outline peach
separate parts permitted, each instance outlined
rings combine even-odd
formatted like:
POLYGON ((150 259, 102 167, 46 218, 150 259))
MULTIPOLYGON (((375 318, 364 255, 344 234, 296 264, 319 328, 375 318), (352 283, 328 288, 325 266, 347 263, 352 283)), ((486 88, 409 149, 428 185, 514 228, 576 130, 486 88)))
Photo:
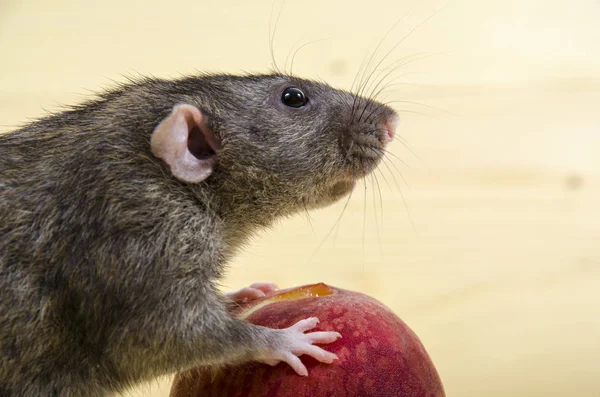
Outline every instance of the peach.
POLYGON ((171 389, 171 397, 198 397, 202 396, 229 397, 303 397, 399 396, 406 397, 444 397, 445 393, 438 373, 419 339, 404 322, 380 302, 366 295, 321 283, 266 293, 264 297, 242 304, 233 313, 248 322, 273 328, 283 328, 288 327, 305 318, 318 317, 321 321, 317 327, 310 331, 336 331, 342 333, 342 338, 330 344, 322 345, 325 349, 336 354, 340 358, 331 364, 320 363, 311 357, 301 357, 309 372, 307 377, 298 376, 285 362, 273 367, 264 364, 248 363, 240 366, 217 369, 201 368, 177 375, 171 389))

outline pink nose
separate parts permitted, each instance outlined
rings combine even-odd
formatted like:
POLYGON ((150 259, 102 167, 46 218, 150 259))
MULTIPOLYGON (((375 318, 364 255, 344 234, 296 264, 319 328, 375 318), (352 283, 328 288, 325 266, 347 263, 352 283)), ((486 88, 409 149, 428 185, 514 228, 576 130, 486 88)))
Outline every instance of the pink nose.
POLYGON ((385 128, 387 133, 383 138, 384 143, 388 143, 392 141, 394 137, 396 130, 398 124, 400 120, 398 115, 396 114, 395 114, 388 118, 388 119, 385 125, 385 128))

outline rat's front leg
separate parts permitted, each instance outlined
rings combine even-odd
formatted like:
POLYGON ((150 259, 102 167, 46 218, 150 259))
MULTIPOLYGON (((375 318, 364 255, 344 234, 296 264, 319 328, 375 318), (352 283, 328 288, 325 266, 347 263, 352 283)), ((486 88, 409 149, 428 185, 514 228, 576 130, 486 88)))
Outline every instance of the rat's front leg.
POLYGON ((235 350, 234 357, 224 358, 224 363, 232 363, 248 361, 256 361, 273 366, 283 362, 289 364, 298 375, 307 376, 308 372, 299 357, 303 355, 308 355, 321 362, 330 364, 339 357, 314 344, 327 344, 335 341, 342 336, 337 332, 328 331, 308 332, 317 326, 319 320, 313 317, 299 321, 290 327, 282 329, 273 329, 255 325, 232 318, 221 331, 219 336, 233 342, 235 346, 230 346, 235 350), (246 352, 240 357, 235 357, 240 352, 246 352))
POLYGON ((257 282, 252 284, 237 291, 231 293, 225 294, 225 297, 237 304, 243 303, 264 297, 268 293, 272 292, 278 289, 278 286, 272 283, 257 282))
MULTIPOLYGON (((281 362, 284 362, 291 366, 299 375, 305 376, 309 375, 306 368, 298 356, 306 354, 311 356, 321 362, 330 363, 337 359, 336 355, 314 345, 316 343, 321 344, 325 344, 333 342, 342 336, 336 332, 319 332, 305 333, 316 327, 319 321, 317 318, 309 318, 299 322, 288 328, 280 331, 283 338, 283 342, 271 349, 266 350, 254 358, 257 361, 274 366, 281 362)), ((225 294, 225 297, 237 304, 245 303, 265 296, 265 294, 278 290, 278 286, 272 283, 257 282, 232 293, 225 294)))
MULTIPOLYGON (((336 332, 327 331, 309 332, 315 328, 319 321, 316 317, 302 320, 287 328, 281 329, 273 329, 248 323, 244 321, 231 316, 227 311, 225 305, 221 306, 218 299, 215 299, 203 316, 199 318, 192 332, 196 334, 195 341, 189 340, 186 344, 190 350, 186 350, 196 356, 196 365, 207 365, 238 364, 250 361, 255 361, 271 365, 276 365, 281 362, 287 363, 300 375, 305 376, 309 373, 299 357, 303 355, 308 355, 321 362, 330 363, 337 359, 336 355, 314 344, 327 344, 336 341, 341 335, 336 332)), ((271 291, 275 287, 270 284, 256 283, 249 288, 271 291)), ((235 298, 245 298, 248 294, 243 290, 230 294, 235 298)), ((214 300, 207 296, 208 300, 214 300)))

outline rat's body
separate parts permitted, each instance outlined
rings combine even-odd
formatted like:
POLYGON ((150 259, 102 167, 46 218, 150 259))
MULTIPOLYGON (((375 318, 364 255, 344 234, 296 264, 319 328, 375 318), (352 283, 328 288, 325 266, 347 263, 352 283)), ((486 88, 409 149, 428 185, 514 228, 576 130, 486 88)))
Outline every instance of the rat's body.
POLYGON ((231 318, 216 285, 227 262, 252 234, 275 220, 302 210, 327 205, 348 194, 356 179, 373 169, 393 131, 394 113, 388 108, 317 83, 278 75, 257 76, 201 76, 172 81, 148 79, 106 93, 97 100, 38 121, 0 137, 0 396, 14 397, 37 396, 106 396, 139 382, 199 365, 216 365, 256 359, 271 364, 285 360, 301 374, 303 367, 295 355, 308 354, 328 363, 336 358, 311 343, 329 343, 338 337, 331 332, 302 333, 316 325, 314 319, 284 331, 264 329, 231 318), (310 100, 298 107, 281 102, 286 87, 300 87, 310 100), (177 154, 175 134, 187 132, 184 144, 187 157, 177 154))

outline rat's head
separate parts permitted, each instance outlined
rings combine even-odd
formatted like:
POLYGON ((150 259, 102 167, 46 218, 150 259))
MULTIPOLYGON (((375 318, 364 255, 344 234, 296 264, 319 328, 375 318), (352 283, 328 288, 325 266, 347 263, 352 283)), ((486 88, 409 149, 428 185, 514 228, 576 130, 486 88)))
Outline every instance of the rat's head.
POLYGON ((152 151, 169 165, 172 173, 177 179, 189 183, 204 183, 219 192, 219 196, 230 202, 263 209, 275 215, 328 205, 349 194, 357 180, 365 176, 375 168, 384 155, 386 146, 393 137, 398 118, 395 112, 387 106, 316 82, 283 75, 244 76, 211 76, 198 78, 198 88, 186 103, 176 105, 169 116, 156 128, 152 140, 152 151))

